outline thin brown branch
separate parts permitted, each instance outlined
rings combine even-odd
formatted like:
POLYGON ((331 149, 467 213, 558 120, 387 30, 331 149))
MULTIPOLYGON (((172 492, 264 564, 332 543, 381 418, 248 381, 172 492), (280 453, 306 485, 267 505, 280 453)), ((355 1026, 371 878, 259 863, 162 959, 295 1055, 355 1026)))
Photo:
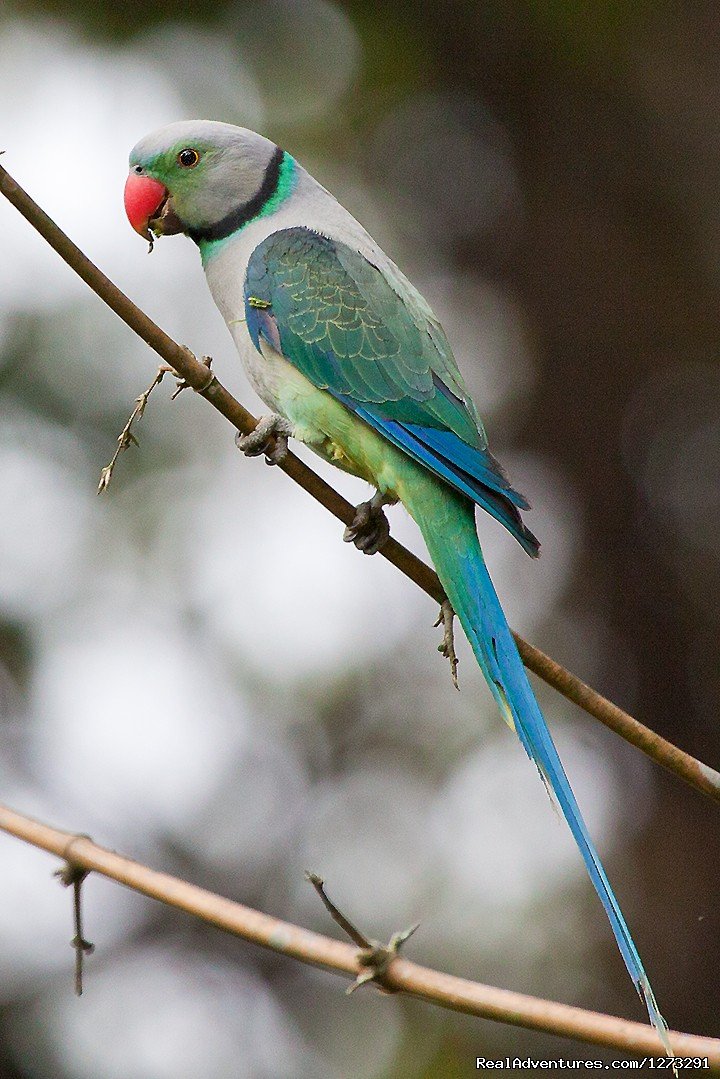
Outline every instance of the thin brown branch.
MULTIPOLYGON (((110 281, 57 226, 4 169, 0 166, 0 190, 64 260, 115 313, 156 352, 191 387, 204 397, 244 435, 255 430, 257 420, 213 377, 209 379, 208 366, 172 339, 110 281)), ((524 664, 542 679, 661 765, 715 801, 720 803, 720 773, 704 764, 666 740, 605 698, 544 653, 515 634, 515 638, 524 664)), ((293 454, 289 453, 278 467, 346 525, 351 525, 355 515, 354 507, 293 454)), ((446 598, 439 580, 433 570, 391 537, 379 552, 441 605, 446 598)))
POLYGON ((306 872, 306 878, 313 886, 330 915, 343 931, 360 949, 367 949, 371 947, 371 941, 363 935, 335 905, 326 893, 323 879, 317 874, 310 872, 306 872))
MULTIPOLYGON (((143 895, 187 913, 226 932, 299 961, 355 978, 363 974, 362 953, 348 943, 337 941, 247 907, 182 880, 157 871, 100 846, 88 838, 50 827, 0 804, 0 830, 59 857, 78 871, 94 871, 143 895)), ((665 1056, 658 1034, 651 1026, 509 991, 445 974, 398 957, 391 958, 383 975, 377 976, 384 988, 416 997, 443 1008, 637 1054, 665 1056)), ((707 1058, 710 1071, 720 1073, 720 1040, 673 1031, 668 1035, 676 1057, 707 1058)))

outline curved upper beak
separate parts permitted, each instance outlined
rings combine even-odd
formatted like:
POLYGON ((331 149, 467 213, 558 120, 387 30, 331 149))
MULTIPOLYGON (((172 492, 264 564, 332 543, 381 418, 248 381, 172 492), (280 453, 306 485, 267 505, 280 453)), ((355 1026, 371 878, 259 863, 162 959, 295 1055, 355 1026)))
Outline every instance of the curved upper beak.
POLYGON ((127 216, 132 228, 147 240, 152 240, 152 233, 170 235, 183 232, 185 227, 174 212, 171 198, 167 189, 161 182, 150 177, 130 171, 126 182, 124 192, 124 203, 127 216))
POLYGON ((124 191, 124 203, 127 216, 132 228, 146 239, 150 238, 149 224, 154 215, 158 212, 168 196, 167 190, 163 184, 157 180, 131 171, 127 178, 124 191))

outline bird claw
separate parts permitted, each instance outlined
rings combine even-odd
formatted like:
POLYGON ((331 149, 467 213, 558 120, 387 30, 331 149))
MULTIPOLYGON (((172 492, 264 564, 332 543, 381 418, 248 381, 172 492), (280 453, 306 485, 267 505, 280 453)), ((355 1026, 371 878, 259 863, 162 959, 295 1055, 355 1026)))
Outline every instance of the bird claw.
POLYGON ((254 431, 246 435, 238 432, 235 437, 236 446, 247 456, 252 457, 265 455, 266 463, 270 465, 280 465, 288 455, 288 439, 293 433, 292 425, 283 417, 277 414, 271 414, 261 418, 254 431))
POLYGON ((343 535, 343 542, 352 542, 357 549, 368 555, 372 555, 378 552, 387 541, 390 535, 390 526, 383 509, 385 502, 384 496, 377 492, 371 499, 356 506, 355 516, 351 524, 345 528, 343 535))
POLYGON ((438 647, 438 651, 449 660, 451 668, 451 675, 454 686, 459 690, 457 671, 459 661, 455 651, 454 642, 454 622, 455 612, 449 600, 445 599, 441 605, 439 617, 433 625, 437 627, 443 625, 443 641, 438 647))

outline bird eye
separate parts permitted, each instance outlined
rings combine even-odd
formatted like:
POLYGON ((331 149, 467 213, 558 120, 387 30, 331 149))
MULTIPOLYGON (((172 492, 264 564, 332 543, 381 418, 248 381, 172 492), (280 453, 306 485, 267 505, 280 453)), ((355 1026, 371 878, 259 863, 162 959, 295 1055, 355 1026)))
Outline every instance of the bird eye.
POLYGON ((180 165, 187 168, 191 168, 197 165, 200 156, 197 150, 190 148, 184 148, 177 156, 177 160, 180 165))

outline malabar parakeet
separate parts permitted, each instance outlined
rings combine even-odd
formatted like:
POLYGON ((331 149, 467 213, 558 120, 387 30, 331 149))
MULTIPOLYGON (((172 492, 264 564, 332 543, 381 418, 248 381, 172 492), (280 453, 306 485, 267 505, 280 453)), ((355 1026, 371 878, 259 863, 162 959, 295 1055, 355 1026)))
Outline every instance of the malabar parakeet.
POLYGON ((426 301, 347 210, 288 153, 257 133, 224 123, 201 121, 172 124, 143 138, 132 151, 124 201, 131 225, 144 237, 185 233, 197 245, 211 293, 231 332, 253 387, 271 411, 254 433, 237 440, 247 454, 263 453, 272 434, 276 460, 285 452, 290 434, 337 466, 368 481, 377 493, 360 507, 345 537, 370 554, 384 542, 388 529, 382 506, 400 501, 419 526, 437 572, 505 721, 514 731, 566 819, 608 917, 628 971, 668 1052, 667 1030, 636 947, 584 821, 547 726, 536 701, 484 561, 475 526, 475 506, 488 511, 534 557, 540 545, 520 516, 529 504, 513 487, 489 450, 486 435, 443 329, 426 301))

